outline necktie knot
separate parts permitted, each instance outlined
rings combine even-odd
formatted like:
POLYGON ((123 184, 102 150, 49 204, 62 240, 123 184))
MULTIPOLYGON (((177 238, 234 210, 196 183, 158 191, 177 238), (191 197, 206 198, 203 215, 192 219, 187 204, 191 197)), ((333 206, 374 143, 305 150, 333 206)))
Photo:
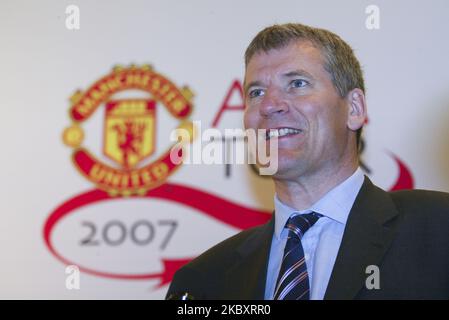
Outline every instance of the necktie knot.
POLYGON ((279 300, 303 299, 308 300, 310 296, 309 293, 309 282, 307 269, 304 252, 301 242, 301 239, 306 232, 308 230, 315 224, 322 215, 314 212, 302 215, 297 214, 290 217, 285 226, 289 231, 288 239, 284 250, 284 254, 280 270, 274 295, 274 299, 279 300))
POLYGON ((302 239, 303 235, 315 224, 322 215, 314 212, 307 214, 300 214, 292 215, 287 222, 285 227, 289 230, 289 237, 297 236, 299 240, 302 239))

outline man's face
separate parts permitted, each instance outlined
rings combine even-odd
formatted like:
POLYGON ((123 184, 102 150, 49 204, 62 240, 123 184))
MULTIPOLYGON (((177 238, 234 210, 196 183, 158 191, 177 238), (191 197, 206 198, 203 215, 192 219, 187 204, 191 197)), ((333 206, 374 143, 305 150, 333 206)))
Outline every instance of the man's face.
POLYGON ((265 129, 271 132, 272 137, 266 140, 268 145, 271 139, 278 139, 278 170, 275 177, 282 179, 294 179, 299 177, 312 176, 327 177, 350 157, 354 157, 355 142, 347 125, 350 106, 347 101, 339 96, 331 80, 330 75, 324 68, 324 60, 320 51, 308 41, 298 41, 280 49, 272 50, 267 53, 261 52, 255 54, 248 63, 245 78, 245 108, 244 123, 246 129, 265 129))

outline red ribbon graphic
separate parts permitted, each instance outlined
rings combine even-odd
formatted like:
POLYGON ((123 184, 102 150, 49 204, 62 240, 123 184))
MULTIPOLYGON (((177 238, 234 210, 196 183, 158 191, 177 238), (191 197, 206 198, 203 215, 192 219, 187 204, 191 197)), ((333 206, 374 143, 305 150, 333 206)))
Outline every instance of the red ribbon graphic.
MULTIPOLYGON (((231 202, 214 195, 189 187, 176 184, 166 183, 156 188, 150 190, 143 196, 132 196, 127 198, 131 199, 138 198, 158 198, 182 204, 195 209, 203 213, 235 228, 244 229, 265 223, 271 218, 271 212, 262 211, 245 207, 231 202)), ((77 264, 70 261, 57 252, 52 243, 51 236, 55 226, 65 217, 66 217, 73 211, 87 205, 107 200, 125 199, 121 197, 110 196, 107 192, 96 189, 79 195, 67 201, 54 210, 50 215, 45 223, 43 231, 45 242, 50 252, 66 265, 77 264)), ((104 272, 95 270, 78 265, 80 270, 92 275, 117 279, 138 280, 161 279, 157 287, 161 287, 170 282, 174 274, 179 268, 194 258, 188 258, 186 259, 162 259, 164 267, 162 271, 157 273, 131 274, 124 274, 104 272)))

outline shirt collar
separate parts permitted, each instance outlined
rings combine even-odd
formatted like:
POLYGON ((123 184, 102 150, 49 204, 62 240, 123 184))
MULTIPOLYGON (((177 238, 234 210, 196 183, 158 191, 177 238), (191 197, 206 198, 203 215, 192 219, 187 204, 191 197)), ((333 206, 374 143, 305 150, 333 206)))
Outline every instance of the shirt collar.
POLYGON ((275 216, 275 235, 278 239, 289 217, 294 213, 306 214, 313 211, 345 225, 349 214, 358 193, 364 181, 364 176, 363 172, 359 167, 350 177, 332 189, 308 209, 300 211, 290 207, 279 200, 276 193, 274 198, 275 216))

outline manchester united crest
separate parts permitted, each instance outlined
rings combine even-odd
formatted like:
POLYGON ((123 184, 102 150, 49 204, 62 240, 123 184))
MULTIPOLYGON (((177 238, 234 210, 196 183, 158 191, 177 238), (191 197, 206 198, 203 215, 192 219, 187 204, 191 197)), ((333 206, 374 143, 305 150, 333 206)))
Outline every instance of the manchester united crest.
POLYGON ((171 147, 167 150, 153 162, 149 163, 144 162, 155 153, 156 147, 157 109, 159 104, 166 108, 171 115, 179 121, 179 127, 193 132, 192 124, 188 119, 193 107, 191 100, 193 95, 187 87, 179 88, 169 80, 146 65, 141 67, 133 65, 129 67, 115 67, 112 72, 95 82, 86 92, 78 91, 71 98, 70 118, 73 124, 63 131, 63 140, 65 144, 73 148, 72 158, 76 167, 86 178, 95 183, 97 187, 114 195, 123 195, 142 194, 164 182, 167 178, 180 164, 173 163, 170 159, 171 147), (103 124, 102 155, 98 156, 93 154, 82 145, 86 134, 82 127, 96 111, 104 113, 103 124), (147 94, 148 98, 114 98, 117 94, 128 91, 147 94), (115 165, 99 160, 104 156, 115 165))

